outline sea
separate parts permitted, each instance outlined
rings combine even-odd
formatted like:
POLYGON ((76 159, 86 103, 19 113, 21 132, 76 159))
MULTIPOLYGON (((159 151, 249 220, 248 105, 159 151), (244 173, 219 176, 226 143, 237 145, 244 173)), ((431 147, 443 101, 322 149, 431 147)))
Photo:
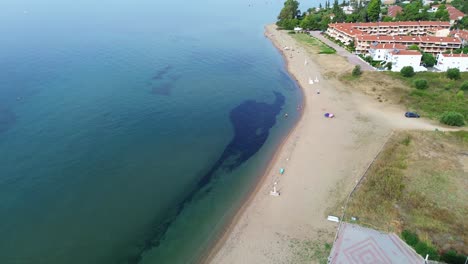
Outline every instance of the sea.
POLYGON ((276 150, 299 119, 302 94, 296 83, 287 73, 283 58, 264 35, 264 25, 275 21, 283 4, 283 0, 209 0, 205 1, 119 0, 17 0, 0 2, 0 264, 134 264, 197 263, 215 243, 227 225, 263 175, 276 150))

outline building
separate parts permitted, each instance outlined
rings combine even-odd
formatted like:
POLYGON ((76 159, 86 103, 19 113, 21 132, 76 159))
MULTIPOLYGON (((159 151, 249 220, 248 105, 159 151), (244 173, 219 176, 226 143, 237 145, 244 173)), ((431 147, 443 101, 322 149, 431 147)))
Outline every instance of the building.
POLYGON ((400 50, 396 49, 386 54, 385 60, 387 63, 390 62, 392 63, 392 71, 396 71, 396 72, 400 71, 403 67, 408 66, 412 66, 415 72, 424 71, 428 70, 425 67, 421 66, 420 67, 422 55, 419 51, 413 50, 400 50))
POLYGON ((397 50, 406 50, 406 46, 400 44, 396 44, 395 43, 391 44, 379 44, 371 45, 370 49, 369 50, 369 54, 375 62, 376 61, 381 61, 385 60, 388 53, 397 50))
POLYGON ((435 66, 436 69, 443 71, 447 71, 447 69, 452 68, 457 68, 462 72, 467 72, 468 70, 468 54, 439 54, 437 57, 437 63, 435 66))
MULTIPOLYGON (((457 9, 451 5, 447 4, 446 6, 447 12, 448 10, 450 20, 450 24, 453 25, 457 20, 461 20, 465 15, 463 12, 457 9)), ((435 12, 439 9, 437 8, 441 5, 434 5, 427 11, 430 12, 435 12)))
POLYGON ((430 53, 435 55, 439 53, 450 51, 461 48, 461 41, 454 37, 446 37, 424 36, 381 36, 363 35, 355 38, 355 48, 357 53, 367 54, 372 45, 381 44, 399 44, 403 45, 407 47, 413 45, 417 45, 422 51, 426 53, 430 53))
POLYGON ((342 7, 344 13, 348 15, 352 14, 354 12, 354 8, 351 6, 346 6, 342 7))
POLYGON ((468 45, 468 30, 454 30, 449 33, 449 36, 452 36, 457 38, 461 40, 463 46, 468 45))
POLYGON ((356 52, 362 54, 367 54, 372 45, 383 44, 398 44, 406 46, 417 45, 424 52, 431 53, 435 55, 442 52, 451 51, 462 47, 462 42, 459 38, 453 37, 446 37, 430 36, 429 32, 433 31, 448 30, 450 26, 449 22, 427 21, 407 21, 403 22, 388 22, 366 23, 330 23, 326 33, 331 37, 347 45, 354 43, 356 52))
POLYGON ((391 6, 389 6, 388 9, 387 16, 395 18, 399 12, 400 13, 403 12, 403 8, 399 6, 393 5, 391 6))

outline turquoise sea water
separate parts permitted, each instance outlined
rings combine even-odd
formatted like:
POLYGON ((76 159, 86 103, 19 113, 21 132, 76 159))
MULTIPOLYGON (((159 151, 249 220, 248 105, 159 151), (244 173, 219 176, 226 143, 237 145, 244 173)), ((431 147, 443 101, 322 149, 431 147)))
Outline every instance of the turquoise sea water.
POLYGON ((210 247, 261 175, 276 148, 298 119, 297 106, 301 104, 301 92, 285 71, 282 58, 263 34, 263 25, 274 20, 283 2, 257 0, 188 2, 184 1, 69 1, 65 0, 29 1, 17 0, 1 4, 0 27, 0 209, 0 263, 193 263, 210 247))

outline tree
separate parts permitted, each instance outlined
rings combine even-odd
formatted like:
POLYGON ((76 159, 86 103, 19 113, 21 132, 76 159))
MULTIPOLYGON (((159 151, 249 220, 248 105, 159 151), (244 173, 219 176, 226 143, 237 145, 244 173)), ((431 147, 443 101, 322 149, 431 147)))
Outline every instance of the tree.
POLYGON ((407 66, 403 67, 400 71, 401 75, 405 77, 410 77, 414 76, 415 73, 413 67, 411 66, 407 66))
POLYGON ((339 0, 335 0, 332 9, 335 16, 334 18, 334 22, 338 22, 340 23, 345 21, 346 17, 346 16, 342 8, 339 6, 338 1, 339 0))
POLYGON ((410 50, 414 50, 421 51, 418 45, 414 44, 412 45, 411 45, 406 49, 410 50))
POLYGON ((310 30, 315 30, 320 29, 320 25, 317 21, 321 18, 315 14, 308 14, 300 23, 300 27, 310 30))
POLYGON ((378 21, 380 15, 380 11, 381 1, 379 0, 371 0, 367 8, 367 17, 368 21, 373 22, 378 21))
POLYGON ((423 64, 427 67, 433 67, 436 63, 437 62, 435 57, 432 54, 428 53, 423 53, 422 56, 422 60, 423 64))
POLYGON ((282 9, 278 17, 277 25, 286 29, 290 29, 294 28, 294 26, 298 24, 298 21, 294 21, 300 14, 300 12, 298 8, 299 6, 299 2, 295 0, 286 0, 282 9))
POLYGON ((360 65, 356 65, 353 70, 352 72, 352 76, 353 76, 357 77, 361 75, 362 73, 360 65))
POLYGON ((455 112, 444 112, 441 117, 440 120, 441 123, 446 124, 452 126, 463 126, 465 123, 464 117, 461 113, 455 112))
POLYGON ((427 80, 423 79, 418 79, 414 81, 414 84, 416 88, 422 90, 427 89, 428 85, 427 80))
POLYGON ((450 20, 448 11, 447 10, 445 5, 444 4, 440 4, 438 8, 434 15, 435 19, 442 21, 448 21, 450 20))
POLYGON ((460 87, 460 90, 464 91, 468 91, 468 81, 464 81, 460 87))
POLYGON ((460 77, 460 70, 457 68, 449 68, 446 73, 447 77, 450 79, 456 80, 460 79, 461 75, 460 77))

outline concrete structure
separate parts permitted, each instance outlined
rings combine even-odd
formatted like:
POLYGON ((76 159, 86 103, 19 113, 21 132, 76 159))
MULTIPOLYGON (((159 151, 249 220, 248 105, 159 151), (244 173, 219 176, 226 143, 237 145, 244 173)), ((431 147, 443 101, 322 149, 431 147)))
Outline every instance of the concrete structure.
POLYGON ((352 224, 342 223, 338 236, 334 244, 327 263, 336 264, 392 264, 390 263, 420 264, 424 264, 424 259, 396 235, 383 233, 375 230, 362 227, 352 224))
POLYGON ((443 71, 447 71, 447 69, 452 68, 457 68, 462 72, 467 72, 468 70, 468 54, 439 54, 437 57, 437 63, 435 66, 436 69, 443 71))
POLYGON ((387 16, 395 18, 397 14, 403 12, 403 8, 399 6, 393 5, 391 6, 389 6, 388 9, 387 16))
POLYGON ((369 54, 375 62, 376 61, 384 61, 388 53, 393 51, 396 50, 406 50, 406 46, 400 44, 396 44, 395 43, 391 44, 381 44, 371 45, 371 46, 369 50, 369 54))
POLYGON ((454 30, 449 33, 449 36, 452 36, 457 38, 461 40, 463 46, 468 45, 468 30, 454 30))
POLYGON ((354 12, 354 8, 351 6, 346 6, 342 7, 342 8, 345 14, 349 15, 353 13, 354 12))
POLYGON ((388 22, 366 23, 330 23, 326 33, 331 37, 347 45, 354 43, 357 53, 367 54, 371 46, 375 44, 386 43, 392 44, 394 43, 407 46, 414 45, 418 45, 423 52, 435 54, 461 48, 462 44, 459 38, 451 37, 442 37, 430 36, 429 32, 449 30, 450 26, 449 22, 429 21, 406 21, 404 22, 388 22))
POLYGON ((425 71, 427 70, 424 66, 420 66, 422 55, 419 51, 413 50, 400 50, 396 49, 391 51, 386 54, 385 61, 392 63, 392 71, 399 72, 403 67, 408 66, 412 66, 415 72, 425 71))
POLYGON ((430 53, 434 55, 448 51, 461 48, 462 46, 461 41, 454 37, 446 37, 424 36, 378 36, 364 35, 355 38, 356 52, 366 54, 372 45, 376 43, 387 43, 392 44, 394 43, 403 45, 407 47, 413 45, 417 45, 422 51, 426 53, 430 53))

